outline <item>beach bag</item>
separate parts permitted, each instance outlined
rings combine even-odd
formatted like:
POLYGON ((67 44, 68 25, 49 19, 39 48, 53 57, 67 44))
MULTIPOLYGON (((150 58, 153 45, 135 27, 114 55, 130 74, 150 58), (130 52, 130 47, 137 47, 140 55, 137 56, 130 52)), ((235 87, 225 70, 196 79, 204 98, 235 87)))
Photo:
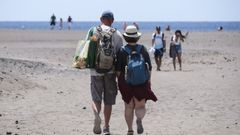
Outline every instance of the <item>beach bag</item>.
POLYGON ((145 61, 142 54, 141 55, 141 51, 143 47, 143 45, 137 45, 136 47, 136 51, 132 51, 129 47, 125 46, 123 48, 126 53, 127 51, 128 57, 127 64, 125 68, 125 81, 128 83, 126 84, 132 85, 134 86, 143 84, 150 79, 150 74, 148 69, 148 65, 145 61))
POLYGON ((89 40, 90 40, 89 45, 88 55, 86 61, 87 68, 95 68, 96 55, 97 47, 97 43, 98 45, 97 41, 93 40, 92 41, 92 37, 95 35, 93 35, 96 31, 96 27, 91 27, 93 28, 90 28, 87 34, 86 39, 89 40))
POLYGON ((113 34, 116 30, 113 28, 111 28, 108 32, 104 31, 102 31, 102 29, 99 25, 97 28, 98 35, 99 33, 98 41, 98 45, 96 57, 96 62, 95 66, 96 72, 101 73, 106 73, 112 70, 114 66, 116 56, 114 50, 114 46, 112 40, 112 36, 113 34))
POLYGON ((96 53, 97 49, 97 42, 93 41, 90 41, 89 46, 88 55, 86 61, 88 69, 89 68, 95 68, 96 53))
POLYGON ((171 58, 175 58, 177 53, 176 50, 176 45, 175 47, 174 43, 170 43, 169 55, 171 58))
POLYGON ((152 48, 148 49, 148 51, 151 57, 154 57, 154 53, 155 51, 154 47, 150 47, 152 48))
POLYGON ((80 40, 76 49, 74 57, 73 64, 72 66, 75 68, 79 68, 82 69, 87 67, 87 63, 86 62, 88 54, 90 40, 80 40))

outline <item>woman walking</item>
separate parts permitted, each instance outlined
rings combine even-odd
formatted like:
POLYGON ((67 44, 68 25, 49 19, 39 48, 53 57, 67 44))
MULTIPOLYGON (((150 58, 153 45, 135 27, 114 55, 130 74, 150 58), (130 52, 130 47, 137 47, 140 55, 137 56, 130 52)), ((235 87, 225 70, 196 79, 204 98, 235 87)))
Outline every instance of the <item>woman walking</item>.
MULTIPOLYGON (((144 131, 143 124, 142 126, 142 121, 146 113, 146 110, 145 105, 147 100, 150 100, 157 101, 157 99, 153 92, 151 91, 150 80, 151 75, 150 75, 149 79, 144 82, 144 83, 137 85, 132 85, 128 83, 127 78, 127 74, 128 68, 127 70, 128 63, 130 60, 130 56, 128 55, 134 54, 137 54, 139 50, 141 55, 144 59, 148 66, 147 67, 148 72, 151 74, 152 66, 151 63, 149 55, 146 48, 142 45, 137 44, 137 41, 140 39, 141 33, 139 33, 136 27, 132 25, 129 26, 128 25, 123 36, 127 43, 119 52, 117 56, 117 64, 116 68, 118 79, 118 84, 120 92, 121 92, 122 98, 125 103, 125 118, 128 128, 128 130, 127 135, 133 135, 134 133, 133 126, 134 114, 134 112, 136 116, 137 132, 138 134, 142 134, 144 131), (127 50, 125 49, 131 50, 129 54, 127 50)), ((142 73, 139 74, 143 74, 143 71, 142 73)))
POLYGON ((170 57, 174 58, 173 59, 173 65, 175 72, 176 70, 176 56, 178 59, 179 65, 179 69, 181 72, 182 68, 182 57, 181 59, 182 53, 182 41, 183 43, 185 38, 186 38, 183 34, 182 36, 182 32, 180 30, 176 30, 174 35, 173 35, 171 39, 170 50, 170 57))

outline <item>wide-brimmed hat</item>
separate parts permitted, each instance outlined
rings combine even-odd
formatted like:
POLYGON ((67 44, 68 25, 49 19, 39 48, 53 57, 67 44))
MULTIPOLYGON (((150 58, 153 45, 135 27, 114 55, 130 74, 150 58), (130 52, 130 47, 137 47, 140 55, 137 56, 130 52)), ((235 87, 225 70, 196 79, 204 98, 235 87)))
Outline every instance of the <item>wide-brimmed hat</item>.
POLYGON ((123 36, 133 38, 139 38, 141 35, 141 33, 139 33, 136 27, 137 26, 132 25, 128 25, 130 26, 127 26, 125 32, 124 31, 123 36))

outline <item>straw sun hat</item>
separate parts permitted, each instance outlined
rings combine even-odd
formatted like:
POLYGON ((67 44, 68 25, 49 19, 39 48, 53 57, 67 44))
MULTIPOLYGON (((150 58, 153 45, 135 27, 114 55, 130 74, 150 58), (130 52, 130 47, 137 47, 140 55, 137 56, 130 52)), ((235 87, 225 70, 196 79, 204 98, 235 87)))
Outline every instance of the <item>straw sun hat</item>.
POLYGON ((131 38, 140 38, 141 34, 141 33, 138 32, 137 28, 133 25, 129 25, 128 27, 127 25, 125 32, 124 31, 123 36, 131 38))

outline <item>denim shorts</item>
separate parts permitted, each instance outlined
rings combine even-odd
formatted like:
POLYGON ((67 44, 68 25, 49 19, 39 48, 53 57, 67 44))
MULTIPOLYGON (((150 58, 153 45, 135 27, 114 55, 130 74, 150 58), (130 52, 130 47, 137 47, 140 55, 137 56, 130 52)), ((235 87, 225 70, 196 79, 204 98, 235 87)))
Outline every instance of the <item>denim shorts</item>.
POLYGON ((177 55, 182 53, 182 50, 181 45, 175 45, 171 44, 170 47, 169 53, 171 58, 175 58, 177 55))
POLYGON ((164 53, 163 48, 159 49, 155 49, 154 56, 157 57, 162 57, 163 55, 163 51, 164 53))
POLYGON ((177 54, 183 53, 182 52, 182 50, 181 45, 175 45, 175 47, 177 54))
POLYGON ((104 104, 107 105, 114 105, 116 100, 117 90, 116 75, 114 74, 106 74, 103 76, 91 76, 91 90, 92 100, 96 102, 102 102, 102 100, 104 100, 104 104))

